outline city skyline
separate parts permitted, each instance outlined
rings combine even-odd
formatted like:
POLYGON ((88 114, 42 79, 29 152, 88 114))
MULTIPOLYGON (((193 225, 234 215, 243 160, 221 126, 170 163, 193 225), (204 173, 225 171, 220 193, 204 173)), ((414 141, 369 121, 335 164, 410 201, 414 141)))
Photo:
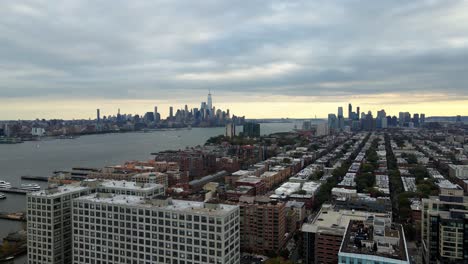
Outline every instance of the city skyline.
POLYGON ((334 1, 319 4, 308 1, 285 3, 274 1, 243 4, 222 1, 206 3, 156 2, 104 2, 98 5, 75 1, 53 5, 40 1, 5 1, 0 14, 0 52, 2 56, 0 82, 0 119, 69 118, 88 118, 94 116, 94 109, 101 108, 105 113, 120 108, 133 113, 142 113, 148 106, 156 104, 165 110, 170 105, 185 105, 210 89, 217 98, 218 105, 250 118, 309 117, 317 116, 324 117, 337 103, 344 106, 351 101, 373 111, 382 105, 392 113, 401 110, 412 112, 421 111, 430 115, 467 115, 466 60, 468 53, 468 4, 464 1, 398 1, 386 2, 364 1, 357 4, 334 1), (154 16, 154 10, 164 10, 164 16, 154 16), (57 23, 49 17, 56 17, 61 23, 57 23), (122 26, 122 19, 129 22, 122 26))
MULTIPOLYGON (((227 109, 241 116, 245 116, 249 119, 276 118, 284 118, 311 119, 316 117, 320 119, 326 119, 329 113, 337 113, 337 107, 343 107, 344 116, 348 117, 347 107, 350 102, 353 106, 361 106, 361 112, 366 112, 371 111, 374 115, 380 110, 385 109, 388 115, 397 116, 399 112, 408 112, 412 113, 425 112, 427 117, 436 116, 442 116, 453 117, 459 115, 464 116, 468 116, 468 112, 466 112, 464 103, 453 103, 443 107, 445 109, 434 109, 432 103, 425 103, 408 105, 394 104, 378 104, 360 101, 349 101, 320 103, 310 102, 298 102, 294 104, 287 102, 265 103, 267 102, 253 102, 231 103, 220 102, 217 96, 213 94, 216 98, 215 108, 227 109)), ((101 116, 107 115, 115 116, 120 108, 124 113, 135 115, 135 114, 142 115, 157 106, 160 114, 164 118, 169 116, 169 109, 171 106, 175 109, 182 109, 187 105, 189 109, 200 107, 200 97, 188 102, 178 101, 177 103, 163 102, 156 100, 130 100, 114 102, 105 101, 92 103, 81 102, 57 103, 55 110, 51 112, 33 109, 30 105, 22 106, 14 112, 0 111, 0 120, 23 120, 48 119, 63 119, 68 120, 91 119, 95 119, 96 115, 96 108, 100 109, 101 116)), ((7 102, 2 107, 8 108, 16 106, 7 102)))

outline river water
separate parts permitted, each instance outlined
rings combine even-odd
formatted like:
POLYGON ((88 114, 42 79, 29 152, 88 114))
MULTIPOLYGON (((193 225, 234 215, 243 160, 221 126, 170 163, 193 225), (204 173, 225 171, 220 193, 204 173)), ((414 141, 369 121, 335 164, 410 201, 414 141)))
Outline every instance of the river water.
MULTIPOLYGON (((108 165, 115 165, 130 160, 146 160, 151 159, 150 153, 171 149, 175 150, 204 144, 209 137, 224 134, 224 128, 194 128, 190 130, 156 131, 145 133, 125 133, 81 136, 75 139, 54 139, 8 145, 0 145, 0 180, 5 180, 18 187, 21 183, 29 183, 29 181, 23 181, 19 178, 24 175, 43 176, 49 176, 56 170, 69 170, 73 167, 102 167, 108 165)), ((13 212, 25 210, 25 195, 13 194, 6 194, 7 199, 0 200, 0 211, 13 212)), ((294 123, 262 123, 260 133, 265 134, 290 131, 294 129, 294 123)), ((18 230, 22 227, 23 223, 4 220, 0 220, 0 239, 10 233, 18 230)), ((20 257, 14 263, 25 263, 26 257, 20 257)), ((34 182, 46 187, 46 182, 34 182)), ((241 131, 242 127, 236 127, 237 131, 241 131)))

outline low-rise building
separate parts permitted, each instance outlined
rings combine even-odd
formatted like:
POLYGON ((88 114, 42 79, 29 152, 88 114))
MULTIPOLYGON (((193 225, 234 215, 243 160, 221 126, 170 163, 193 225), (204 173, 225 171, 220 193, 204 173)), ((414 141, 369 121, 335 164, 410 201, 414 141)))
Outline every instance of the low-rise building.
POLYGON ((378 217, 375 217, 364 220, 353 220, 349 221, 338 255, 338 264, 357 263, 379 264, 381 263, 392 264, 409 264, 410 262, 407 250, 406 241, 402 226, 391 222, 390 218, 378 217))
POLYGON ((304 243, 305 261, 306 264, 313 263, 338 263, 338 255, 343 238, 347 227, 350 220, 367 220, 377 214, 363 211, 349 210, 340 210, 335 208, 329 204, 324 204, 316 217, 309 222, 302 225, 301 230, 303 234, 304 243))

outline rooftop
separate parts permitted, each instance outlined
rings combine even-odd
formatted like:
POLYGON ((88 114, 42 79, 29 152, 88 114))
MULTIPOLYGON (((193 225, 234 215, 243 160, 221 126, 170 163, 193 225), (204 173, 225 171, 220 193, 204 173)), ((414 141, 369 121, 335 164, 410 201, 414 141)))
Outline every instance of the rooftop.
POLYGON ((339 254, 346 253, 375 256, 404 261, 408 260, 406 245, 401 225, 391 224, 388 220, 390 219, 376 218, 372 221, 351 220, 347 228, 340 250, 339 254))
POLYGON ((302 225, 302 232, 313 232, 311 233, 323 232, 332 233, 338 235, 343 235, 348 224, 352 220, 366 220, 370 217, 373 217, 374 213, 364 211, 344 210, 335 210, 331 205, 325 204, 319 213, 312 222, 302 225))
POLYGON ((100 187, 108 188, 113 189, 113 188, 118 189, 139 190, 150 190, 155 188, 159 188, 163 187, 163 185, 152 183, 145 183, 145 184, 128 181, 102 181, 100 185, 100 187))
POLYGON ((77 198, 76 201, 81 201, 105 204, 122 205, 133 207, 152 208, 156 208, 156 207, 171 211, 180 211, 212 215, 224 215, 238 208, 239 206, 222 204, 209 204, 202 202, 178 200, 173 200, 170 198, 162 199, 158 198, 152 199, 146 199, 142 197, 135 196, 103 194, 95 193, 90 195, 77 198))
POLYGON ((257 183, 261 182, 261 179, 259 177, 253 176, 247 176, 249 177, 242 178, 236 181, 239 183, 257 183))
POLYGON ((66 185, 62 186, 59 186, 55 188, 51 188, 45 189, 35 192, 31 192, 29 195, 37 197, 53 197, 63 195, 69 193, 78 192, 83 191, 88 189, 88 187, 85 187, 77 185, 66 185))

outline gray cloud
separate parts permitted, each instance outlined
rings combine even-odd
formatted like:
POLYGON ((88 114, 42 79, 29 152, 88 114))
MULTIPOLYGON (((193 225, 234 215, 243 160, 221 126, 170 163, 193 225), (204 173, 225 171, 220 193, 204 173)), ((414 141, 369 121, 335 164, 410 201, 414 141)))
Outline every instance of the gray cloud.
POLYGON ((256 95, 307 96, 337 96, 408 92, 416 93, 443 92, 467 97, 468 69, 468 2, 459 0, 427 1, 327 1, 323 3, 308 1, 178 1, 171 0, 153 1, 61 1, 53 3, 47 0, 4 0, 0 12, 0 98, 47 96, 85 98, 160 98, 169 99, 173 96, 182 96, 211 88, 219 94, 226 92, 243 95, 248 92, 256 95))

